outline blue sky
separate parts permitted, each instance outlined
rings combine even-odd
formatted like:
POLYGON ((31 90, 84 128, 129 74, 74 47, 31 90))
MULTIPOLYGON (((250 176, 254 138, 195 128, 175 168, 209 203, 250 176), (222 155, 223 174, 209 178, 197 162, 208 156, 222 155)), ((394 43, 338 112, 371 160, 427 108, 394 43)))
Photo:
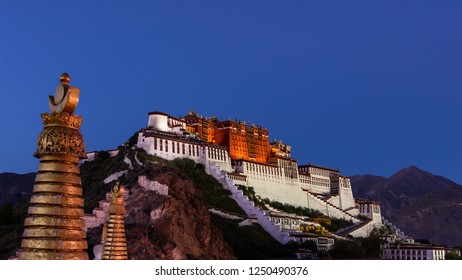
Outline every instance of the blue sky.
POLYGON ((0 172, 29 172, 37 170, 38 160, 32 157, 42 127, 40 113, 48 111, 47 96, 53 93, 61 73, 67 71, 72 77, 71 85, 81 88, 81 97, 76 113, 84 117, 82 129, 88 151, 110 149, 118 146, 147 123, 147 112, 156 110, 179 116, 194 110, 205 116, 246 120, 270 129, 270 139, 281 139, 293 147, 293 155, 301 164, 309 163, 340 169, 344 175, 369 174, 388 176, 405 166, 414 165, 462 184, 462 93, 462 1, 269 1, 104 1, 20 1, 0 0, 0 117, 0 145, 1 149, 0 172))

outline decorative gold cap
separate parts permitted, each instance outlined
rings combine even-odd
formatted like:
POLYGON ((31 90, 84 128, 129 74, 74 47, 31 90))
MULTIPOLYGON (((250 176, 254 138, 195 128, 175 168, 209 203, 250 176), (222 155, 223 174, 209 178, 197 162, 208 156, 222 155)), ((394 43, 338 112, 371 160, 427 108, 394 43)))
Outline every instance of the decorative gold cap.
POLYGON ((64 112, 60 114, 56 113, 48 114, 50 113, 45 113, 41 114, 42 119, 42 123, 46 126, 54 126, 58 125, 63 126, 79 129, 83 121, 82 117, 75 114, 71 115, 69 113, 65 112, 64 112))
POLYGON ((111 203, 108 209, 109 214, 124 215, 125 213, 125 208, 124 204, 125 200, 123 197, 124 190, 124 186, 119 183, 121 182, 117 181, 114 187, 112 188, 111 193, 112 197, 111 199, 111 203))
POLYGON ((60 77, 61 84, 57 86, 55 91, 54 96, 49 96, 49 108, 51 113, 60 113, 64 112, 68 113, 72 115, 78 103, 79 99, 80 92, 79 88, 69 86, 69 82, 71 81, 70 75, 67 73, 63 73, 60 77))
POLYGON ((62 85, 66 85, 66 86, 70 83, 71 79, 70 75, 68 73, 64 72, 64 74, 63 72, 59 78, 60 81, 62 85))

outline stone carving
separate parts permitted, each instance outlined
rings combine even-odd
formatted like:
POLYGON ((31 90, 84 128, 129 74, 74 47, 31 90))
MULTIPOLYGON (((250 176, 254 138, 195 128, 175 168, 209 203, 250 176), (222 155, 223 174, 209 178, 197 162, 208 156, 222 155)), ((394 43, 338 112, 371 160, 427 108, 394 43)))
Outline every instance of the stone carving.
POLYGON ((36 153, 35 151, 34 156, 39 157, 46 154, 55 153, 63 153, 75 155, 82 159, 86 158, 84 143, 83 138, 79 130, 61 126, 46 126, 39 136, 36 153))
POLYGON ((46 126, 49 125, 62 125, 71 127, 77 129, 79 129, 82 123, 83 119, 83 118, 75 114, 71 115, 69 113, 65 112, 64 112, 60 114, 55 112, 50 114, 49 113, 45 113, 41 114, 43 124, 46 126))

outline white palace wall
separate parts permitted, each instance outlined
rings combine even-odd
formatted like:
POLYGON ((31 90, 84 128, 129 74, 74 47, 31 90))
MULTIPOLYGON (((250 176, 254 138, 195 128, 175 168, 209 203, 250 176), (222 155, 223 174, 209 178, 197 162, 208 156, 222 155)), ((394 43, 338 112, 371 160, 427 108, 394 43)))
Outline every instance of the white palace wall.
POLYGON ((157 156, 168 160, 172 160, 178 158, 186 158, 202 164, 207 168, 209 168, 210 164, 215 164, 225 171, 231 171, 231 161, 228 153, 226 149, 216 145, 204 143, 194 139, 189 140, 186 138, 180 138, 176 139, 172 137, 165 137, 160 134, 156 136, 146 136, 145 131, 141 131, 138 136, 137 147, 144 149, 149 154, 157 156))
POLYGON ((237 185, 252 186, 259 197, 297 206, 315 209, 329 216, 351 220, 356 223, 360 221, 355 217, 359 212, 355 207, 350 181, 348 177, 340 176, 337 170, 321 168, 309 165, 300 167, 300 173, 297 163, 294 159, 282 158, 277 158, 270 164, 266 164, 249 161, 240 160, 232 162, 226 148, 210 143, 198 140, 196 136, 187 131, 185 121, 175 118, 163 113, 155 112, 149 114, 148 127, 139 133, 137 146, 143 149, 149 154, 158 156, 165 159, 172 160, 178 158, 187 158, 204 165, 208 173, 216 175, 218 167, 226 175, 226 179, 237 185))

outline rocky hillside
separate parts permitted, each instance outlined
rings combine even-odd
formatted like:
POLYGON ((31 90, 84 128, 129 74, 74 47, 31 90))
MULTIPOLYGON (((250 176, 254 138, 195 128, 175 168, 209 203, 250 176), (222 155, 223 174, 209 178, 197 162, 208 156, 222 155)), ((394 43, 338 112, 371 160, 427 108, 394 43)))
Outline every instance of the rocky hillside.
MULTIPOLYGON (((281 245, 268 234, 258 225, 239 226, 240 222, 246 219, 244 212, 230 196, 230 192, 223 188, 219 182, 205 173, 204 166, 189 160, 179 160, 169 161, 147 155, 144 151, 122 148, 117 156, 111 157, 106 153, 102 153, 96 161, 84 163, 80 166, 85 204, 85 213, 91 213, 116 181, 110 181, 120 175, 119 179, 129 193, 129 197, 126 202, 127 216, 125 220, 129 259, 248 259, 293 258, 291 250, 281 245), (149 180, 168 186, 168 194, 164 195, 143 189, 137 182, 140 175, 147 176, 149 180)), ((4 224, 0 224, 0 258, 4 259, 14 255, 19 248, 23 228, 22 226, 28 203, 28 198, 2 211, 10 214, 15 219, 7 219, 4 224)), ((89 257, 93 258, 92 248, 101 241, 102 226, 88 230, 89 257)))
POLYGON ((363 197, 381 202, 383 216, 399 227, 407 234, 419 239, 427 239, 436 244, 444 244, 453 246, 462 244, 462 187, 449 179, 429 173, 414 166, 410 166, 399 171, 388 178, 370 175, 359 175, 350 177, 355 197, 363 197))
MULTIPOLYGON (((118 179, 129 189, 129 197, 126 203, 127 214, 126 221, 127 246, 130 259, 248 259, 289 258, 293 256, 258 225, 253 225, 241 227, 237 224, 245 218, 231 219, 211 213, 211 208, 240 218, 246 214, 230 196, 230 192, 223 188, 219 182, 205 173, 204 166, 189 160, 179 160, 169 161, 148 155, 142 150, 127 149, 120 152, 118 156, 85 163, 81 167, 83 182, 85 186, 85 201, 90 204, 101 199, 112 183, 104 184, 105 178, 122 171, 128 172, 118 179), (147 191, 140 186, 137 179, 142 175, 147 176, 150 180, 168 186, 168 195, 162 195, 152 191, 147 191)), ((92 246, 101 240, 101 227, 89 231, 89 245, 92 246)))

